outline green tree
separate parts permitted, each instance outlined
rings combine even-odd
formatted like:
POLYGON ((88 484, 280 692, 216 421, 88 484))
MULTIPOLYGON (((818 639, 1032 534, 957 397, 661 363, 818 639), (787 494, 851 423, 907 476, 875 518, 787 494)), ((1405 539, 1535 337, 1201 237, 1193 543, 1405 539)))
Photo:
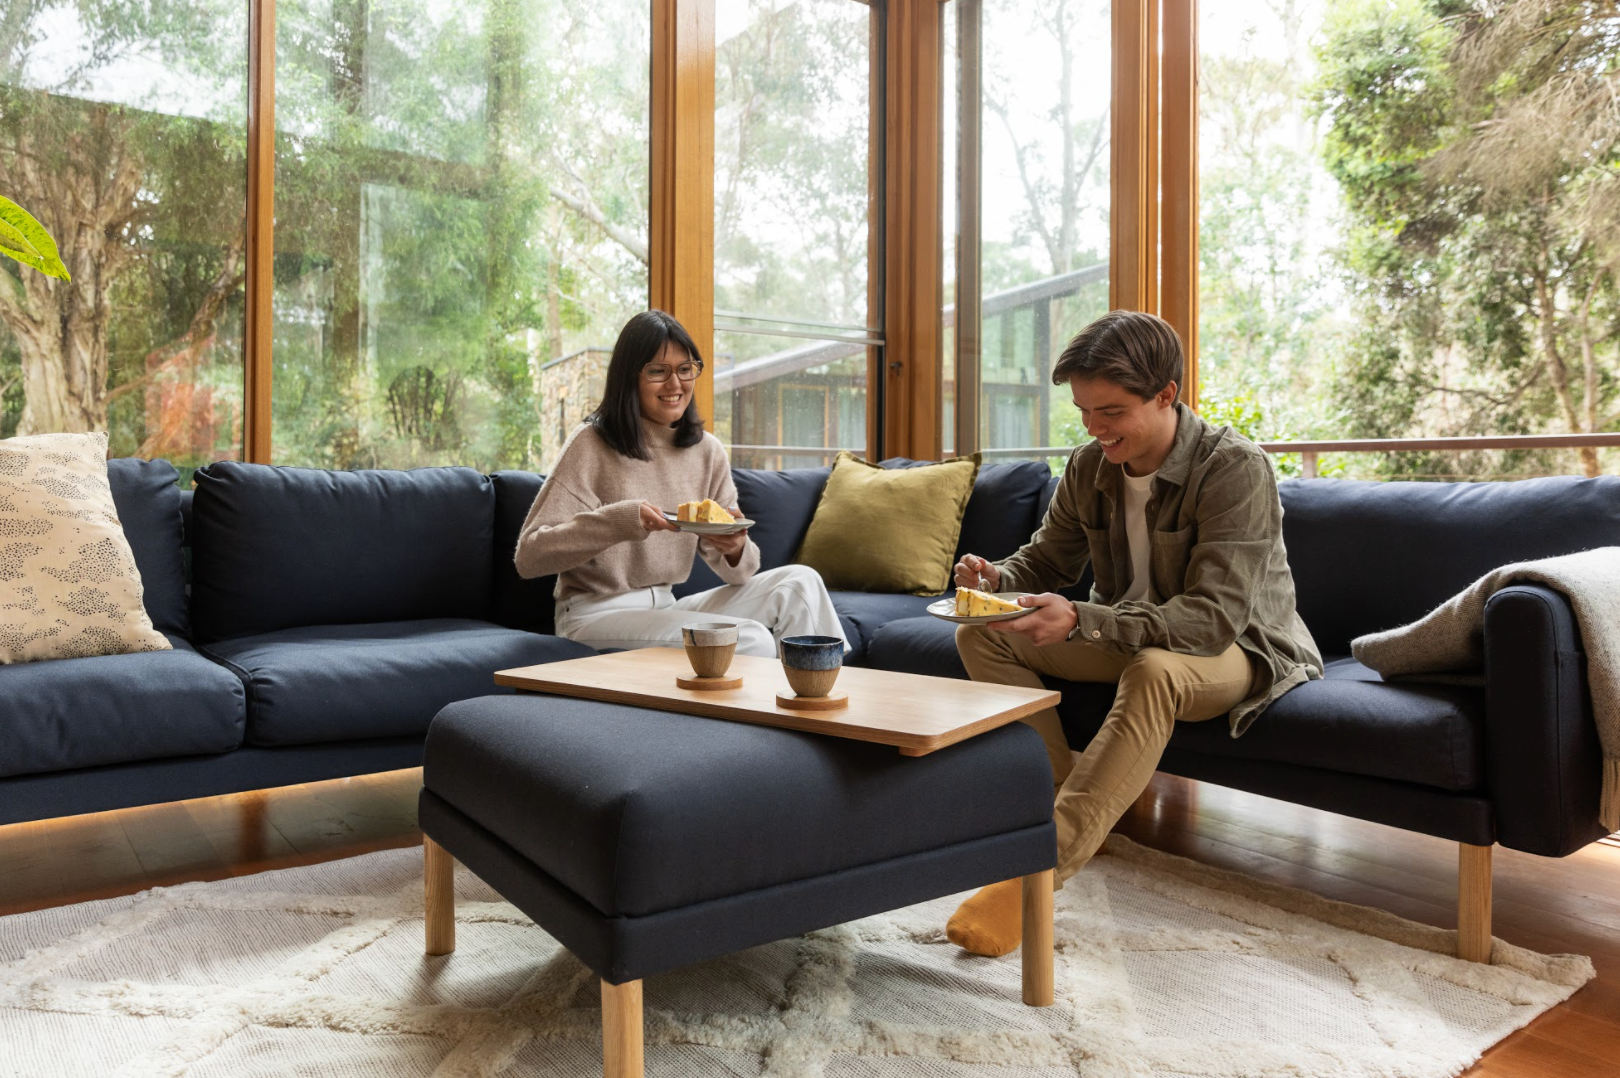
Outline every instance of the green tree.
MULTIPOLYGON (((1615 289, 1620 253, 1620 7, 1614 0, 1525 0, 1503 5, 1444 0, 1339 0, 1329 13, 1316 98, 1329 124, 1323 158, 1343 189, 1350 227, 1342 255, 1361 329, 1339 384, 1357 435, 1586 432, 1615 429, 1615 383, 1620 371, 1620 296, 1615 289)), ((1583 450, 1579 462, 1588 476, 1602 470, 1597 451, 1583 450)))

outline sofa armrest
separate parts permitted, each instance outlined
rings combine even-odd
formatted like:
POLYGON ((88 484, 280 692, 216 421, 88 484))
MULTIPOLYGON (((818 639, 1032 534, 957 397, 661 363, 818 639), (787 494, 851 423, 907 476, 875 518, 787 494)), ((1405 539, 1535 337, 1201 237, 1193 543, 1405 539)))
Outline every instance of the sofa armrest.
POLYGON ((1605 834, 1598 821, 1603 757, 1592 713, 1584 656, 1574 614, 1563 595, 1540 585, 1518 585, 1502 589, 1488 601, 1485 609, 1487 782, 1497 817, 1497 840, 1507 847, 1548 856, 1564 856, 1605 834))

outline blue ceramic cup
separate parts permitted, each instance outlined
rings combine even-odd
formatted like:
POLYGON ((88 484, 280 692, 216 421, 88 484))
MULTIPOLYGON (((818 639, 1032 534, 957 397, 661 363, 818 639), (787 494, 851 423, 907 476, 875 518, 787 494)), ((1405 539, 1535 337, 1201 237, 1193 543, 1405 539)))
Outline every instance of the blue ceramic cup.
POLYGON ((828 636, 792 636, 783 638, 780 643, 780 652, 785 674, 796 695, 803 697, 824 697, 830 692, 842 665, 844 643, 841 638, 828 636))

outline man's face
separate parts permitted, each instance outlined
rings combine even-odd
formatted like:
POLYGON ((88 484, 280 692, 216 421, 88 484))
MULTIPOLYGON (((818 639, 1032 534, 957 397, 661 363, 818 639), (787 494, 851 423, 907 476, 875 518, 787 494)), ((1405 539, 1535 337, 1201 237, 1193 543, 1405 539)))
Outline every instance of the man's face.
POLYGON ((1174 405, 1177 387, 1173 381, 1155 396, 1146 400, 1116 383, 1105 379, 1076 377, 1070 380, 1073 400, 1080 412, 1087 432, 1100 443, 1107 460, 1112 463, 1130 465, 1133 474, 1146 474, 1156 470, 1174 439, 1176 416, 1174 405))

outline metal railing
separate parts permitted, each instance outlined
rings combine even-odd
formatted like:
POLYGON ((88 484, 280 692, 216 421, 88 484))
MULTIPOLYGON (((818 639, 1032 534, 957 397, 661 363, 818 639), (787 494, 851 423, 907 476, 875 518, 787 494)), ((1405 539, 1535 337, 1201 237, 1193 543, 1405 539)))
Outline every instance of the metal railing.
POLYGON ((1264 451, 1275 454, 1296 453, 1301 455, 1303 477, 1318 478, 1320 454, 1332 452, 1366 452, 1379 453, 1409 451, 1453 452, 1457 451, 1608 448, 1620 447, 1620 433, 1598 433, 1594 434, 1567 434, 1451 437, 1396 439, 1367 439, 1272 442, 1258 443, 1264 451))
MULTIPOLYGON (((1527 435, 1261 442, 1258 447, 1271 454, 1299 454, 1302 459, 1302 470, 1304 478, 1317 478, 1320 456, 1325 453, 1377 453, 1411 451, 1447 452, 1493 450, 1620 448, 1620 432, 1611 433, 1527 435)), ((1031 446, 980 450, 981 457, 988 460, 1068 457, 1074 450, 1075 446, 1031 446)), ((828 462, 843 450, 839 447, 732 445, 731 451, 794 456, 818 455, 828 462)), ((852 453, 862 453, 860 448, 849 448, 852 453)))

